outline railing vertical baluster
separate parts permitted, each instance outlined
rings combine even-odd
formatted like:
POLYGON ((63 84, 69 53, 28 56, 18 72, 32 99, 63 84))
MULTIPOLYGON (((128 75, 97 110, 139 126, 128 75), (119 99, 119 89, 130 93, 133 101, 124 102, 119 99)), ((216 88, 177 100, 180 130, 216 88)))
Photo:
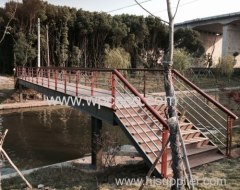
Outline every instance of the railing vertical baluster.
POLYGON ((233 121, 231 117, 231 116, 228 115, 227 118, 227 140, 226 138, 227 143, 225 144, 227 144, 226 149, 226 155, 229 157, 231 157, 232 141, 232 127, 233 121))
POLYGON ((39 68, 37 68, 36 71, 36 81, 38 85, 38 80, 39 68))
POLYGON ((146 97, 146 73, 144 69, 144 86, 143 87, 144 97, 146 97))
POLYGON ((33 83, 34 74, 33 73, 33 66, 31 69, 31 73, 32 83, 33 83))
MULTIPOLYGON (((125 71, 123 75, 126 80, 127 78, 127 73, 126 75, 127 71, 125 71)), ((124 83, 124 91, 126 89, 126 85, 124 83)))
POLYGON ((94 90, 94 72, 91 72, 91 96, 93 96, 94 90))
POLYGON ((42 67, 41 69, 41 73, 42 81, 42 87, 43 85, 43 75, 44 71, 42 67))
POLYGON ((49 89, 49 81, 50 75, 49 71, 50 71, 48 67, 47 70, 47 85, 49 89))
POLYGON ((57 80, 58 76, 57 78, 58 73, 57 72, 59 71, 55 70, 55 74, 54 72, 55 76, 54 75, 55 80, 55 90, 57 90, 57 80))
POLYGON ((27 68, 27 81, 29 81, 29 75, 30 77, 29 71, 30 73, 30 68, 27 68))
POLYGON ((96 77, 94 77, 96 82, 95 84, 95 87, 98 88, 99 78, 99 71, 96 71, 94 76, 96 77))
MULTIPOLYGON (((168 150, 168 146, 167 146, 162 155, 162 160, 161 169, 162 177, 166 178, 167 176, 167 158, 168 150)), ((166 127, 163 127, 162 136, 162 147, 165 143, 166 144, 168 137, 168 131, 166 127)))
POLYGON ((25 81, 27 77, 26 78, 27 74, 27 70, 25 66, 24 71, 24 75, 25 81))
POLYGON ((66 69, 66 74, 67 72, 68 74, 69 78, 68 76, 69 80, 69 83, 71 83, 71 70, 68 72, 67 71, 66 69))
POLYGON ((78 83, 79 79, 78 76, 79 78, 79 73, 80 72, 76 71, 76 96, 78 96, 78 83))
POLYGON ((115 110, 116 108, 116 76, 114 72, 112 72, 111 86, 112 90, 111 88, 112 94, 112 99, 111 103, 112 105, 112 109, 115 110))
POLYGON ((66 87, 67 81, 67 71, 65 70, 63 70, 64 80, 64 91, 66 95, 66 91, 67 85, 66 87))

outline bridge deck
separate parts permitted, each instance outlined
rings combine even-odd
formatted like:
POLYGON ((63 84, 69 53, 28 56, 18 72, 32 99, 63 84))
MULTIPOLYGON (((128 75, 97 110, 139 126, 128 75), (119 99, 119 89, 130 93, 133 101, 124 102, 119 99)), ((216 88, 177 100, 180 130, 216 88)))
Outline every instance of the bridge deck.
MULTIPOLYGON (((67 96, 77 97, 88 102, 91 102, 102 107, 103 106, 108 108, 112 108, 113 105, 112 100, 113 98, 111 90, 101 89, 103 88, 94 87, 93 89, 89 86, 78 84, 78 86, 76 89, 76 83, 70 82, 66 82, 66 90, 65 88, 65 84, 63 80, 59 79, 57 81, 57 87, 55 87, 55 85, 56 81, 53 79, 49 79, 45 77, 38 78, 34 77, 23 77, 25 78, 19 80, 21 80, 26 81, 33 84, 44 87, 47 89, 59 92, 64 94, 67 96)), ((138 97, 133 97, 126 93, 122 92, 116 92, 115 97, 115 106, 119 108, 123 108, 138 107, 139 105, 143 105, 138 97)), ((154 96, 162 97, 165 94, 160 92, 158 93, 150 93, 154 96)), ((156 105, 156 101, 148 101, 148 104, 152 105, 156 105)), ((53 100, 56 100, 56 96, 55 99, 53 100)), ((52 99, 47 99, 50 100, 52 99)))

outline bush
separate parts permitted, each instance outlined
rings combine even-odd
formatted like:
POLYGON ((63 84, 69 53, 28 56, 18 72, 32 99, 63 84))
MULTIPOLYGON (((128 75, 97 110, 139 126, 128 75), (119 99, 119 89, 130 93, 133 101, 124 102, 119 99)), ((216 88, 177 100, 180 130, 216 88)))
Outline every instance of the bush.
POLYGON ((179 70, 180 72, 184 72, 185 71, 190 67, 191 63, 190 64, 191 57, 189 53, 183 49, 175 49, 173 55, 173 68, 179 70))
POLYGON ((230 77, 234 70, 235 60, 233 56, 231 55, 228 55, 224 56, 225 57, 219 59, 219 63, 217 64, 216 68, 218 68, 219 74, 229 77, 230 77))
POLYGON ((119 48, 109 49, 107 48, 105 52, 104 64, 106 68, 126 68, 130 67, 130 54, 123 49, 124 48, 119 48))

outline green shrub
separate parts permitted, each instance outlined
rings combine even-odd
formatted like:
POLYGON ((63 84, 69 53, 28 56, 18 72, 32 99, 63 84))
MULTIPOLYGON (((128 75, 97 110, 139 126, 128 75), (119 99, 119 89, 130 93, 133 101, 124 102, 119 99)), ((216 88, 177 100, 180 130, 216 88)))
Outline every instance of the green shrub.
POLYGON ((107 48, 105 52, 104 63, 105 67, 108 68, 126 68, 130 67, 130 54, 123 49, 124 48, 119 48, 109 49, 107 48))
POLYGON ((173 55, 173 68, 179 70, 180 72, 184 72, 185 71, 190 67, 191 63, 190 64, 191 57, 189 53, 183 49, 175 49, 173 55))
POLYGON ((224 76, 230 77, 234 70, 235 60, 233 56, 231 55, 228 55, 224 56, 225 57, 219 59, 219 63, 217 64, 216 68, 218 68, 219 74, 223 75, 224 76))

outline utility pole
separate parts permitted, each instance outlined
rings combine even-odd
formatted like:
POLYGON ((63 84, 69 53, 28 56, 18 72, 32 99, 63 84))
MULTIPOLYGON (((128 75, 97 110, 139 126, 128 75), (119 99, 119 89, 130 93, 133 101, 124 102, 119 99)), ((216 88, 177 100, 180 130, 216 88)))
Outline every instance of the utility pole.
POLYGON ((40 43, 40 18, 38 18, 38 62, 37 66, 40 67, 41 66, 40 59, 41 61, 40 57, 41 59, 40 55, 41 57, 40 52, 40 46, 41 48, 40 43))
POLYGON ((51 66, 50 65, 50 61, 49 48, 49 31, 48 33, 49 29, 47 24, 46 26, 46 32, 47 46, 47 67, 51 66))

